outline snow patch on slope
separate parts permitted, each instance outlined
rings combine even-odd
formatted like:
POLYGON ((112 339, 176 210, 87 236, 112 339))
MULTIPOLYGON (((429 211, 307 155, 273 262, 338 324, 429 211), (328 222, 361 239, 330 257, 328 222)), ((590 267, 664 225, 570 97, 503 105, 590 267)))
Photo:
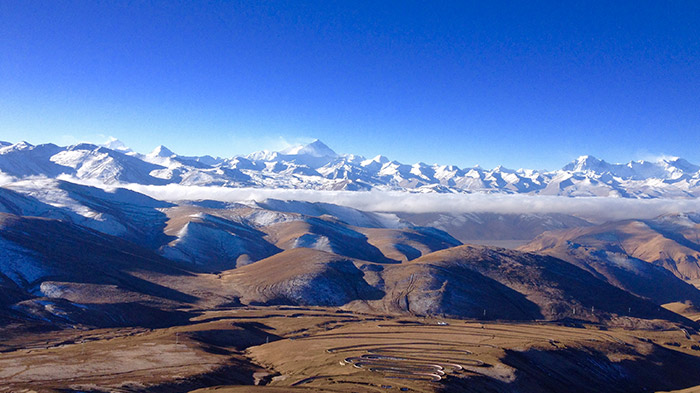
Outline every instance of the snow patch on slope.
POLYGON ((10 241, 0 238, 0 273, 4 274, 21 287, 25 287, 39 279, 48 275, 49 271, 43 267, 39 256, 29 250, 23 248, 10 241))

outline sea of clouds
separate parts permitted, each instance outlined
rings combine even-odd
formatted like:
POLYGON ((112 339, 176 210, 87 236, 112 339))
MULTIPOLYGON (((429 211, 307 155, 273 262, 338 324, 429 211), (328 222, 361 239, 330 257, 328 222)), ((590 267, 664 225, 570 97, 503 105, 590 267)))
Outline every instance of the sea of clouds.
MULTIPOLYGON (((126 188, 160 200, 174 201, 191 200, 213 200, 227 202, 258 201, 269 199, 292 200, 338 204, 366 211, 381 212, 446 213, 488 212, 506 214, 537 214, 556 213, 576 215, 596 222, 636 218, 641 219, 652 218, 664 214, 668 214, 700 211, 700 199, 635 199, 611 197, 575 197, 513 194, 485 194, 481 193, 467 194, 414 193, 395 191, 328 191, 293 189, 270 189, 172 185, 158 186, 134 184, 123 184, 118 187, 126 188)), ((105 188, 102 184, 93 183, 89 185, 105 188)))

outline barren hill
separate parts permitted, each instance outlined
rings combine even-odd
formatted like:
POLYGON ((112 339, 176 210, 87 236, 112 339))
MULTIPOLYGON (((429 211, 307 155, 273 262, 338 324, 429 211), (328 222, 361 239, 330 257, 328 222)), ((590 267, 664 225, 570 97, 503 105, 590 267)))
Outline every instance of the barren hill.
POLYGON ((168 314, 178 305, 196 302, 196 297, 159 284, 160 277, 175 277, 183 281, 195 276, 150 251, 124 240, 59 220, 16 216, 0 212, 0 239, 2 262, 0 266, 0 277, 7 290, 3 291, 1 303, 10 304, 20 300, 12 309, 17 313, 61 324, 85 323, 98 325, 161 324, 174 320, 168 314))
POLYGON ((608 252, 642 260, 665 268, 681 279, 690 280, 700 279, 700 242, 698 242, 698 233, 700 226, 693 218, 684 215, 660 217, 654 220, 628 220, 608 223, 596 226, 544 233, 521 249, 531 251, 546 252, 580 247, 608 252))
POLYGON ((232 285, 234 290, 239 293, 242 302, 248 304, 263 304, 270 305, 279 304, 340 306, 357 299, 374 299, 383 294, 379 290, 370 286, 363 278, 363 272, 356 267, 352 260, 345 257, 322 251, 305 248, 294 248, 257 262, 223 274, 224 285, 232 285))
POLYGON ((447 315, 470 318, 505 319, 569 319, 600 320, 628 316, 643 318, 678 319, 674 315, 651 303, 618 288, 567 262, 551 257, 503 249, 479 246, 459 246, 429 254, 404 264, 383 266, 381 275, 386 295, 380 302, 371 303, 387 311, 434 315, 447 315))

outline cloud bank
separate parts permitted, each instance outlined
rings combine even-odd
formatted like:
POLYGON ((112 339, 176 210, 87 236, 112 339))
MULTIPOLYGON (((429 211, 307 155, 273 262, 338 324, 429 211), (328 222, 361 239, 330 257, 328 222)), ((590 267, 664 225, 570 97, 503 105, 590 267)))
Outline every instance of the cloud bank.
POLYGON ((0 172, 0 186, 4 186, 4 185, 12 183, 16 181, 17 181, 17 179, 13 177, 2 172, 0 172))
POLYGON ((635 199, 604 197, 566 197, 562 196, 489 194, 424 194, 390 191, 326 191, 291 189, 268 189, 189 186, 176 185, 154 186, 129 184, 119 186, 162 200, 174 201, 191 200, 214 200, 226 202, 261 201, 268 199, 292 200, 329 203, 347 206, 366 211, 379 212, 444 213, 457 213, 488 212, 506 214, 536 214, 557 213, 574 215, 598 222, 635 218, 642 219, 651 218, 664 214, 700 211, 700 199, 635 199))

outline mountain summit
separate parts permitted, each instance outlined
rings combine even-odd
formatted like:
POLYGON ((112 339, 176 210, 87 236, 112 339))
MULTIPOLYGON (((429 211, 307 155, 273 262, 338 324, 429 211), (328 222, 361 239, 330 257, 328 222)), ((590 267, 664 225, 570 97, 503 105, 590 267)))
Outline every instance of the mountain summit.
POLYGON ((279 152, 282 154, 285 155, 306 155, 314 157, 337 157, 338 154, 318 139, 316 139, 309 144, 303 145, 299 145, 287 148, 279 152))
POLYGON ((176 154, 163 145, 159 145, 159 146, 155 148, 152 152, 148 154, 148 156, 157 157, 171 157, 176 154))
POLYGON ((595 157, 590 155, 586 155, 578 157, 579 158, 563 167, 562 169, 566 171, 581 172, 587 171, 600 172, 605 172, 610 170, 610 165, 606 162, 595 157))
POLYGON ((119 139, 112 137, 110 137, 105 143, 100 146, 102 146, 108 148, 112 150, 123 152, 131 152, 132 150, 121 141, 119 139))

